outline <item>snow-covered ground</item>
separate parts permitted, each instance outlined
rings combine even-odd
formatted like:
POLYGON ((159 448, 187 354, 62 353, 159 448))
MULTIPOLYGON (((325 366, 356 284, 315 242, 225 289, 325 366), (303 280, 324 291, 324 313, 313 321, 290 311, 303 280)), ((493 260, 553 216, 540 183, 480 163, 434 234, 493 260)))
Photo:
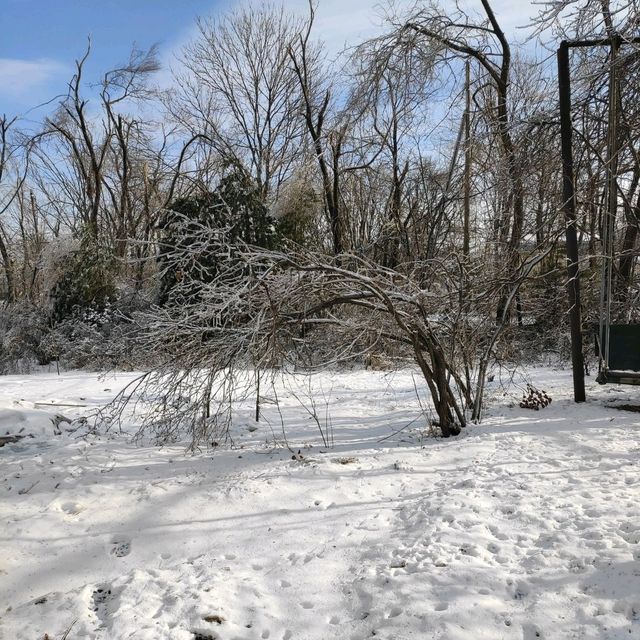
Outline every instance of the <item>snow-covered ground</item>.
POLYGON ((8 640, 76 639, 196 640, 421 638, 449 640, 640 639, 640 414, 614 409, 610 404, 640 404, 640 389, 590 384, 587 404, 577 406, 570 401, 570 373, 539 369, 528 372, 534 383, 550 392, 554 403, 538 412, 518 408, 520 390, 513 388, 504 396, 496 382, 487 421, 450 440, 427 437, 411 371, 324 374, 312 381, 318 419, 334 435, 335 447, 324 448, 315 422, 290 389, 303 401, 305 381, 289 379, 277 390, 289 446, 303 455, 295 461, 283 442, 280 416, 273 405, 265 405, 265 418, 254 431, 250 406, 238 406, 233 447, 187 455, 184 446, 131 445, 125 433, 79 437, 78 432, 54 435, 53 415, 78 418, 112 397, 132 375, 46 374, 0 378, 0 433, 34 434, 0 449, 0 638, 8 640))

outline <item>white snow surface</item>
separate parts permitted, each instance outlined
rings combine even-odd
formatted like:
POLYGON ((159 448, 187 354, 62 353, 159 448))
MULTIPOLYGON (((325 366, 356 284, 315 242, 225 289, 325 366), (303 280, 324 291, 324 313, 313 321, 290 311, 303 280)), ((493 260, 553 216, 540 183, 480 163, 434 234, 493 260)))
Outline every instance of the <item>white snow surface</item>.
POLYGON ((408 370, 393 373, 362 371, 318 374, 311 380, 319 422, 334 434, 334 447, 324 447, 315 422, 290 390, 301 398, 308 382, 302 375, 278 382, 278 395, 289 447, 303 456, 296 460, 283 442, 280 415, 273 404, 264 404, 264 418, 255 425, 249 403, 236 407, 233 444, 189 454, 182 443, 162 447, 132 443, 126 431, 87 435, 74 423, 60 422, 55 436, 53 416, 80 418, 113 397, 134 374, 45 373, 0 378, 0 432, 32 436, 0 448, 0 637, 4 640, 77 639, 196 640, 421 638, 445 640, 640 639, 640 414, 614 408, 613 404, 640 404, 640 388, 588 385, 588 402, 578 406, 571 401, 570 372, 547 369, 527 370, 526 377, 553 397, 553 404, 539 412, 519 408, 520 383, 506 387, 492 382, 489 414, 481 426, 469 425, 457 439, 430 438, 415 390, 421 378, 408 370))

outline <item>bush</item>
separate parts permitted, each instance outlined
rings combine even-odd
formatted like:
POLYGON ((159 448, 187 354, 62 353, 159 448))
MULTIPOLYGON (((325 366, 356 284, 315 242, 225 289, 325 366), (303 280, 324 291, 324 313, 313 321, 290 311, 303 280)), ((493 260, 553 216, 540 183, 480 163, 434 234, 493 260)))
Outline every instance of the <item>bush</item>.
POLYGON ((91 236, 85 236, 77 249, 63 256, 57 270, 59 274, 51 293, 53 302, 52 319, 54 323, 82 314, 85 310, 101 311, 109 301, 114 299, 116 294, 115 278, 116 274, 116 260, 108 247, 102 245, 91 236))
POLYGON ((172 299, 176 289, 182 289, 184 294, 185 283, 189 283, 188 290, 190 295, 204 283, 210 283, 217 275, 221 261, 228 261, 231 256, 220 251, 221 243, 231 248, 237 240, 256 247, 273 248, 276 243, 275 223, 269 214, 259 189, 243 168, 233 165, 227 175, 223 177, 215 191, 191 198, 183 198, 173 202, 160 223, 161 233, 159 244, 158 266, 161 274, 158 304, 164 305, 170 302, 181 304, 183 299, 172 299))
POLYGON ((27 373, 34 364, 45 365, 51 361, 51 357, 47 350, 45 339, 50 330, 48 314, 43 309, 30 305, 26 306, 12 305, 6 304, 0 311, 0 374, 27 373))

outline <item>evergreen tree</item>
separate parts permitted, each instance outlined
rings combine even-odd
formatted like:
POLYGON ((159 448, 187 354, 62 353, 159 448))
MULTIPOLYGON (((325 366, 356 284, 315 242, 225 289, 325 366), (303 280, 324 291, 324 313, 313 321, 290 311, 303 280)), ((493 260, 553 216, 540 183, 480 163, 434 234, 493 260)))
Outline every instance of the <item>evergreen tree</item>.
POLYGON ((60 265, 60 274, 52 290, 51 296, 53 300, 52 319, 54 323, 61 321, 87 309, 102 310, 109 301, 114 299, 116 294, 115 276, 116 272, 116 261, 110 248, 100 244, 92 234, 86 234, 81 239, 79 248, 64 257, 64 263, 60 265))
POLYGON ((197 289, 199 284, 209 282, 217 275, 219 260, 233 260, 232 245, 238 241, 266 248, 273 248, 276 242, 275 224, 256 184, 243 168, 234 163, 223 177, 215 191, 195 197, 178 199, 171 204, 161 223, 160 248, 158 258, 161 275, 158 303, 163 305, 169 302, 180 303, 177 299, 172 300, 178 282, 183 282, 180 296, 190 295, 197 289), (226 247, 227 252, 220 251, 226 247))

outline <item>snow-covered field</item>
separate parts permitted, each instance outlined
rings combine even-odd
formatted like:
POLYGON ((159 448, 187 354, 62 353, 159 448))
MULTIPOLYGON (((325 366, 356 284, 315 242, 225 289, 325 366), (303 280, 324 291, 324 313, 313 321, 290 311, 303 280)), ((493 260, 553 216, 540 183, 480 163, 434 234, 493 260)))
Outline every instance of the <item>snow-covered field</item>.
POLYGON ((303 380, 289 380, 277 390, 289 446, 303 457, 294 460, 283 442, 280 416, 273 405, 265 406, 265 418, 254 431, 250 406, 238 406, 233 447, 187 455, 184 446, 131 445, 125 433, 78 438, 78 433, 55 434, 51 416, 79 417, 114 396, 132 374, 102 378, 81 372, 0 378, 0 432, 35 435, 0 448, 0 637, 7 640, 76 639, 196 640, 421 638, 449 640, 640 639, 640 414, 614 409, 610 404, 640 404, 640 389, 590 384, 585 406, 570 402, 570 372, 530 371, 533 382, 553 395, 553 404, 539 413, 518 408, 519 389, 503 394, 496 382, 487 421, 450 440, 427 437, 411 371, 325 374, 313 381, 319 421, 334 434, 335 447, 323 448, 316 423, 290 390, 306 388, 303 380))

